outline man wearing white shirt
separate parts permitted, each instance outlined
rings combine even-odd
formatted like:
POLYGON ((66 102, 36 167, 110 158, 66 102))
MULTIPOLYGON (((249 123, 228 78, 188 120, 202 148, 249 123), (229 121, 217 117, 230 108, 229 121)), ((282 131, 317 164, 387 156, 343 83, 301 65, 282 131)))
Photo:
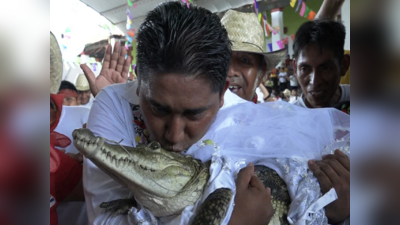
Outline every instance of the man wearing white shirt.
POLYGON ((254 13, 245 13, 232 10, 228 10, 221 20, 228 33, 229 38, 232 43, 232 56, 227 80, 230 82, 229 89, 240 97, 244 99, 255 103, 260 102, 264 102, 264 99, 268 97, 268 95, 264 96, 261 92, 265 92, 258 88, 264 79, 266 73, 272 70, 284 57, 286 50, 281 50, 273 52, 266 52, 263 27, 261 26, 257 17, 254 13), (242 32, 237 32, 238 29, 242 32))
MULTIPOLYGON (((95 135, 105 137, 110 140, 121 140, 121 145, 134 146, 138 143, 147 143, 151 140, 159 142, 164 149, 176 152, 185 151, 204 136, 214 120, 219 109, 244 100, 227 91, 228 84, 226 80, 231 54, 230 43, 227 34, 218 17, 207 10, 193 6, 188 9, 186 5, 178 2, 168 2, 159 5, 147 15, 138 35, 137 57, 137 67, 138 81, 108 86, 98 93, 91 109, 87 126, 95 135), (226 104, 224 99, 234 99, 226 104)), ((103 213, 99 206, 103 202, 132 197, 130 191, 104 173, 86 158, 84 162, 83 181, 89 221, 90 224, 101 224, 105 223, 122 224, 134 223, 130 214, 115 217, 110 213, 103 213)), ((230 224, 267 224, 273 214, 270 191, 257 177, 252 176, 252 167, 244 170, 245 175, 238 180, 234 207, 230 224), (250 182, 253 186, 249 187, 250 182)), ((114 54, 111 55, 111 49, 108 45, 101 73, 121 74, 125 77, 129 71, 129 58, 124 60, 126 50, 122 49, 119 54, 120 46, 117 42, 114 48, 114 54)), ((98 80, 92 80, 93 85, 98 80)), ((88 72, 83 65, 84 72, 88 72)))
POLYGON ((343 110, 342 105, 349 105, 350 97, 350 85, 339 85, 341 77, 345 75, 350 65, 350 55, 344 55, 344 46, 346 34, 345 27, 339 22, 322 20, 320 21, 317 20, 304 23, 299 29, 294 40, 294 53, 295 57, 294 64, 294 71, 297 79, 304 93, 300 97, 294 104, 302 107, 313 108, 334 107, 343 110))
POLYGON ((296 90, 297 91, 298 86, 298 82, 296 77, 294 75, 290 75, 289 77, 290 83, 290 91, 296 90))
POLYGON ((79 104, 82 106, 84 106, 90 109, 93 103, 93 99, 94 100, 91 96, 91 93, 89 83, 84 74, 79 74, 75 85, 77 90, 78 90, 78 96, 79 104))
POLYGON ((287 87, 287 78, 288 80, 287 74, 284 69, 285 68, 281 68, 279 74, 278 73, 280 87, 280 91, 283 92, 287 87))

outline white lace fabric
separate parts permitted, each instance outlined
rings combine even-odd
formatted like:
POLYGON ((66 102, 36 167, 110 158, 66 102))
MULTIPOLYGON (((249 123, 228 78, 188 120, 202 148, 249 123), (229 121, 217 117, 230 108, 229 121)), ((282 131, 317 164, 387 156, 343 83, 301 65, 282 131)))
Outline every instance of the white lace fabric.
MULTIPOLYGON (((350 116, 335 109, 306 109, 283 102, 271 102, 257 105, 250 103, 243 103, 222 109, 210 129, 200 141, 189 149, 187 153, 204 162, 212 160, 210 172, 211 176, 203 195, 194 206, 187 206, 181 215, 168 218, 155 218, 147 209, 142 209, 138 212, 133 208, 130 213, 130 217, 139 224, 188 224, 196 213, 198 208, 208 195, 218 188, 224 187, 232 189, 235 194, 235 179, 238 172, 250 162, 259 165, 263 165, 275 170, 287 184, 290 196, 292 200, 288 215, 288 221, 292 224, 300 225, 311 224, 328 224, 324 209, 326 205, 337 199, 336 192, 332 189, 322 197, 319 184, 308 167, 307 161, 311 159, 320 160, 324 154, 332 154, 335 149, 340 149, 350 157, 350 116)), ((234 206, 233 197, 228 212, 223 224, 228 224, 234 206)))

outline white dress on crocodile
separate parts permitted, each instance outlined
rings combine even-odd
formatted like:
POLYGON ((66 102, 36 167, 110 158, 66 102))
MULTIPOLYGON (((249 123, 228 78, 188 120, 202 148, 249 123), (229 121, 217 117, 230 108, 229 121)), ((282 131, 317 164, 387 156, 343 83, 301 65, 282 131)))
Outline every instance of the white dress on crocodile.
MULTIPOLYGON (((334 109, 307 109, 283 102, 270 102, 257 105, 249 102, 229 106, 221 109, 213 125, 203 138, 185 153, 205 162, 212 159, 210 180, 202 197, 195 205, 186 207, 180 216, 168 218, 155 218, 147 209, 132 209, 129 213, 130 220, 142 224, 188 224, 195 214, 197 209, 207 196, 217 188, 226 187, 232 189, 235 194, 235 179, 238 172, 251 161, 256 165, 265 165, 275 170, 286 182, 292 202, 288 214, 288 221, 292 224, 300 225, 311 224, 328 224, 324 209, 326 205, 338 198, 334 189, 322 196, 319 184, 308 167, 307 161, 311 159, 321 159, 324 154, 332 154, 335 149, 340 149, 350 157, 350 116, 334 109)), ((223 224, 227 224, 233 210, 233 197, 228 212, 223 224)))

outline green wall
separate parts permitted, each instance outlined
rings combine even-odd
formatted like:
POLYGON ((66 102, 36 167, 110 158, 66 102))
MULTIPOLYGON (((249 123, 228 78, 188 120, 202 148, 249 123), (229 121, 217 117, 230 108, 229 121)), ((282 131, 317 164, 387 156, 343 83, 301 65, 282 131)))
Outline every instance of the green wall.
MULTIPOLYGON (((293 8, 289 5, 284 8, 283 13, 283 18, 284 26, 288 28, 288 32, 287 35, 289 35, 294 34, 297 30, 304 22, 308 21, 308 19, 300 16, 299 14, 300 8, 298 12, 295 12, 296 8, 293 8)), ((317 13, 322 4, 323 0, 311 0, 306 2, 306 4, 309 8, 317 13)), ((298 5, 294 6, 297 7, 297 6, 298 5)))

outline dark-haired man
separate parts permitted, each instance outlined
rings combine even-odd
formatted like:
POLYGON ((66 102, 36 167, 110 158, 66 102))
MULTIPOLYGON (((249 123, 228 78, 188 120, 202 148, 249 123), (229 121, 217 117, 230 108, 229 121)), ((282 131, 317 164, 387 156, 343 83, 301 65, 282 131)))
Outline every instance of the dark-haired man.
MULTIPOLYGON (((225 30, 214 16, 206 10, 194 7, 187 9, 186 5, 182 5, 178 3, 166 3, 159 6, 148 15, 140 30, 138 37, 138 82, 114 85, 106 88, 98 94, 94 103, 88 123, 88 127, 97 135, 113 140, 122 140, 121 144, 131 146, 137 143, 146 143, 150 140, 160 142, 162 146, 168 150, 179 152, 186 150, 200 139, 207 131, 221 106, 228 106, 226 99, 242 100, 227 90, 229 84, 225 81, 230 58, 230 46, 225 30), (199 44, 198 39, 204 40, 199 44)), ((89 218, 90 223, 96 224, 105 222, 122 223, 132 222, 129 216, 119 216, 115 218, 109 214, 102 214, 99 206, 101 202, 124 198, 132 197, 129 190, 123 187, 101 171, 89 161, 85 159, 84 168, 84 185, 89 218)), ((256 185, 258 179, 252 174, 252 167, 248 167, 240 172, 244 176, 239 176, 236 187, 241 191, 236 193, 234 210, 232 214, 230 224, 267 224, 271 216, 271 210, 268 190, 261 185, 256 185)), ((113 56, 109 47, 106 54, 102 72, 105 78, 111 73, 124 76, 126 61, 120 59, 124 57, 125 53, 118 54, 120 46, 116 44, 113 56)), ((259 66, 264 61, 262 56, 256 55, 259 59, 259 66)), ((93 84, 98 80, 93 80, 93 84)))
POLYGON ((68 106, 77 106, 79 105, 78 98, 78 91, 75 86, 71 82, 64 80, 61 83, 58 94, 60 94, 64 95, 63 105, 68 106))
MULTIPOLYGON (((341 23, 330 20, 315 20, 304 23, 297 31, 294 42, 294 69, 295 75, 303 91, 303 93, 294 104, 302 107, 311 108, 335 107, 341 110, 350 110, 344 107, 349 107, 350 95, 350 85, 339 85, 341 77, 345 75, 350 65, 350 56, 344 54, 344 46, 346 34, 345 28, 341 23)), ((332 224, 340 222, 350 215, 350 160, 338 152, 333 155, 328 156, 321 161, 313 161, 309 163, 310 168, 318 179, 322 188, 323 193, 333 186, 338 194, 339 199, 326 207, 326 214, 332 224)))
MULTIPOLYGON (((168 2, 157 6, 154 10, 150 11, 140 28, 137 38, 137 67, 138 81, 108 86, 98 93, 92 106, 87 125, 96 135, 112 140, 122 140, 121 145, 134 146, 138 143, 146 144, 151 140, 159 142, 162 147, 170 151, 179 152, 185 151, 201 139, 210 127, 220 108, 227 104, 223 98, 230 98, 245 101, 230 92, 225 93, 228 87, 227 76, 231 55, 231 44, 219 18, 207 10, 193 6, 188 9, 186 5, 178 2, 168 2)), ((84 162, 83 180, 89 220, 90 225, 110 222, 119 224, 133 222, 131 216, 114 216, 110 213, 102 214, 99 206, 102 202, 131 197, 129 190, 110 178, 86 158, 84 162)), ((273 213, 270 197, 270 189, 264 187, 257 177, 253 176, 252 167, 241 170, 236 186, 238 191, 235 198, 235 209, 232 214, 231 224, 259 223, 267 224, 273 213)), ((126 73, 123 67, 126 63, 124 50, 119 54, 120 45, 116 44, 112 56, 110 46, 108 46, 101 73, 106 77, 108 73, 121 75, 126 73)), ((83 66, 84 71, 88 74, 87 68, 83 66)))
POLYGON ((345 75, 350 65, 350 56, 344 54, 344 46, 346 34, 345 28, 341 23, 328 20, 315 20, 304 23, 297 31, 294 42, 294 69, 296 77, 303 91, 302 96, 294 104, 304 107, 312 108, 335 107, 342 109, 343 102, 346 105, 350 100, 350 85, 339 85, 341 77, 345 75))

